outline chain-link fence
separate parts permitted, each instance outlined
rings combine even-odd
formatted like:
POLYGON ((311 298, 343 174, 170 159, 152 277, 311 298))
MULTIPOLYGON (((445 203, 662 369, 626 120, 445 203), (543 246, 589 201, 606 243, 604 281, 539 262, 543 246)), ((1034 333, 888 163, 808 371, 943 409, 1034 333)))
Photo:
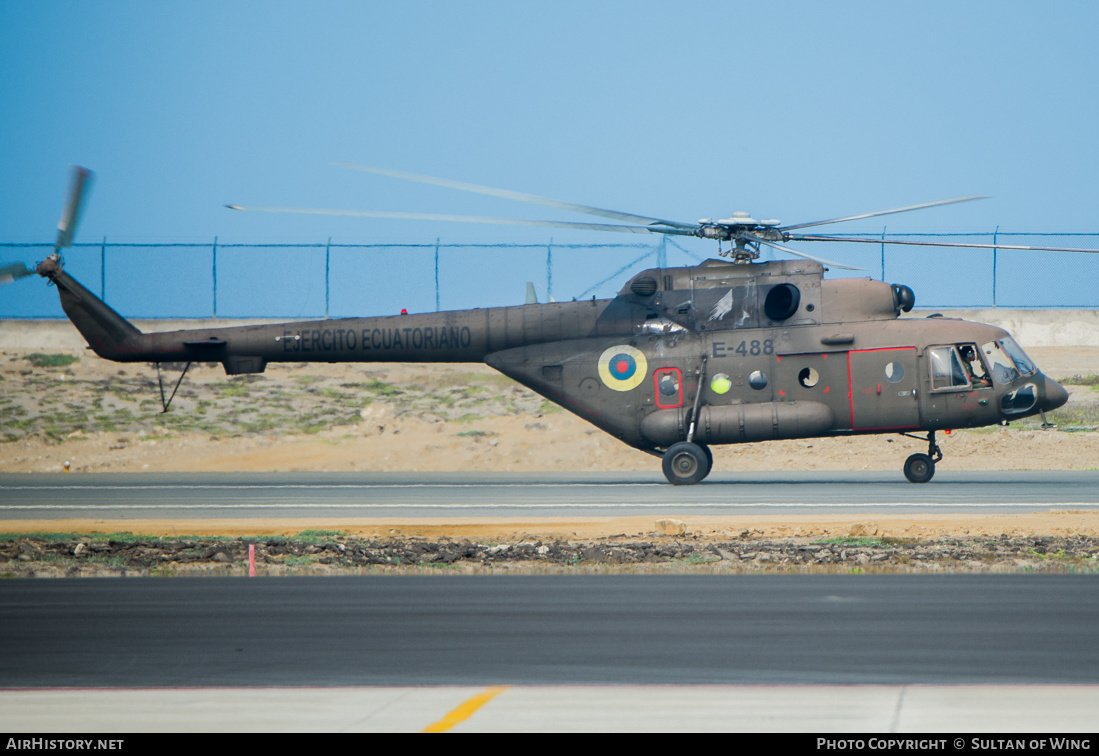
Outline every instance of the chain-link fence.
MULTIPOLYGON (((649 267, 692 265, 717 254, 709 245, 662 237, 646 244, 447 244, 224 244, 145 244, 81 243, 66 252, 66 270, 128 318, 301 318, 363 316, 522 304, 529 282, 533 282, 540 301, 612 297, 632 274, 649 267)), ((881 244, 802 244, 806 253, 860 267, 862 271, 831 270, 827 277, 867 276, 913 287, 919 308, 1099 309, 1099 254, 898 246, 892 240, 1099 248, 1099 234, 988 233, 883 235, 881 244)), ((57 297, 35 276, 0 288, 0 318, 64 318, 57 297)), ((52 245, 0 243, 0 265, 19 261, 31 265, 52 252, 52 245)))

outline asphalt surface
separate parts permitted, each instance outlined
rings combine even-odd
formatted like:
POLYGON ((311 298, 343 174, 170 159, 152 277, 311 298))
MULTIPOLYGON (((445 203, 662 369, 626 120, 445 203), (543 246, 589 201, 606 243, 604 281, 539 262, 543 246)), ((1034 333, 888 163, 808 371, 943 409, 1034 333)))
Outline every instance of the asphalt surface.
POLYGON ((696 486, 671 486, 657 473, 537 474, 479 473, 294 473, 0 474, 0 519, 126 518, 325 517, 441 517, 459 513, 465 516, 625 516, 659 511, 670 514, 801 514, 854 511, 869 513, 1022 512, 1053 508, 1099 509, 1099 471, 1007 472, 955 472, 941 469, 931 483, 920 485, 909 484, 900 473, 867 472, 717 473, 696 486))
MULTIPOLYGON (((1099 646, 1091 642, 1099 615, 1099 582, 1087 575, 464 576, 440 576, 0 580, 0 719, 23 731, 417 731, 464 710, 491 686, 512 686, 451 729, 474 731, 849 731, 853 732, 1090 731, 1099 697, 1099 646)), ((932 483, 915 487, 892 473, 717 474, 697 487, 673 487, 651 474, 538 475, 464 474, 260 474, 0 475, 0 519, 396 516, 622 515, 650 513, 1008 512, 1099 508, 1099 472, 952 473, 941 469, 932 483)))
POLYGON ((126 688, 143 687, 641 684, 993 684, 1094 683, 1099 681, 1099 645, 1092 642, 1099 619, 1099 582, 1090 576, 1053 575, 853 576, 601 576, 456 576, 7 580, 0 584, 0 688, 126 688))

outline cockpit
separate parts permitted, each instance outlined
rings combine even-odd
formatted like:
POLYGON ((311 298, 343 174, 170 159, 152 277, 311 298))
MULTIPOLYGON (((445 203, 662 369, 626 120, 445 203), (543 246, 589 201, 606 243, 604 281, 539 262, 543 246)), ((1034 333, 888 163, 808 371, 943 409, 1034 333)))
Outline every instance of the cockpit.
POLYGON ((1035 363, 1011 336, 1006 337, 981 344, 963 343, 931 347, 928 351, 932 392, 946 391, 997 389, 1000 412, 1006 416, 1028 414, 1055 409, 1067 402, 1067 392, 1058 384, 1039 372, 1035 363))

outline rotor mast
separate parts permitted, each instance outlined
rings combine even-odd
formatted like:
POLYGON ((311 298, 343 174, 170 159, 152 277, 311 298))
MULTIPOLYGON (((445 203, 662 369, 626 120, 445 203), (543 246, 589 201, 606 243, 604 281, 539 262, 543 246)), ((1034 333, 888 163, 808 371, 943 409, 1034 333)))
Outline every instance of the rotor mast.
POLYGON ((740 211, 733 213, 731 217, 714 221, 708 218, 699 219, 696 235, 700 238, 716 239, 718 243, 718 257, 731 256, 733 263, 748 263, 758 259, 760 255, 760 243, 765 244, 769 241, 783 241, 781 233, 774 230, 781 222, 773 219, 757 221, 746 212, 740 211), (732 241, 732 245, 727 251, 721 248, 721 241, 732 241))

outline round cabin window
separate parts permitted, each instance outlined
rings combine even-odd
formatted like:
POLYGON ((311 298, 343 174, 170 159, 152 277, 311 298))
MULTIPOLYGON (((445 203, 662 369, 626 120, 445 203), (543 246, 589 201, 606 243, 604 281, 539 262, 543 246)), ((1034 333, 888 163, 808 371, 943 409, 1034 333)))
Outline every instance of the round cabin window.
POLYGON ((818 371, 811 367, 807 367, 800 370, 798 378, 799 382, 803 387, 812 388, 818 384, 820 377, 818 371))
POLYGON ((732 383, 730 377, 724 373, 720 373, 713 376, 710 386, 713 392, 720 395, 727 393, 731 389, 732 383))
POLYGON ((889 382, 894 383, 901 381, 904 377, 905 372, 903 366, 896 362, 891 362, 885 366, 885 376, 889 382))

